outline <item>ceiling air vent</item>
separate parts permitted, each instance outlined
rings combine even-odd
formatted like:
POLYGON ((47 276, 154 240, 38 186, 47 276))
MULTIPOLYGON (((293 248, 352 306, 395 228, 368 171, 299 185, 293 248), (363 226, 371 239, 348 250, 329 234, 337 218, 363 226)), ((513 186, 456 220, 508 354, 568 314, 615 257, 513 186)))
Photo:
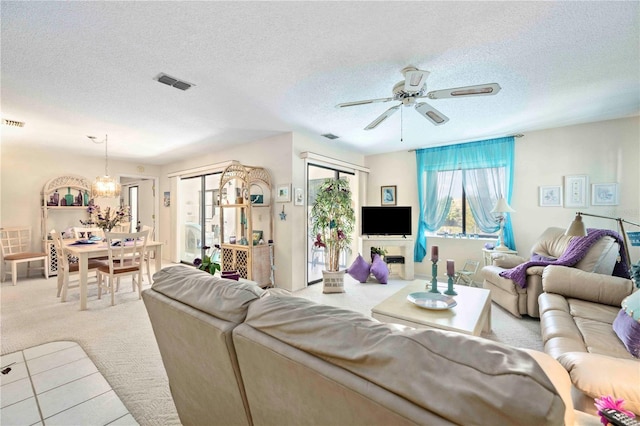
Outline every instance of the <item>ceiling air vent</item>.
POLYGON ((161 72, 155 79, 160 82, 167 85, 171 86, 184 91, 190 88, 195 85, 178 79, 167 75, 161 72))
POLYGON ((5 125, 13 127, 23 127, 25 126, 25 122, 23 122, 15 120, 6 119, 2 119, 2 124, 5 125))
POLYGON ((332 140, 335 139, 336 139, 340 137, 333 134, 329 133, 326 134, 322 134, 321 136, 325 137, 332 140))

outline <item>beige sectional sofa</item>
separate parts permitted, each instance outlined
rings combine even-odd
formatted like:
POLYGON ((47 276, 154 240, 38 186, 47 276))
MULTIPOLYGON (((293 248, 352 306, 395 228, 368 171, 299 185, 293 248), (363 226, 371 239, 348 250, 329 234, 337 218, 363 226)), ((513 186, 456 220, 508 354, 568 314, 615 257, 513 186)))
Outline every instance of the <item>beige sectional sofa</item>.
POLYGON ((582 411, 595 412, 593 398, 605 395, 611 395, 618 399, 624 399, 626 408, 640 415, 640 361, 629 353, 612 328, 612 324, 621 308, 621 301, 633 291, 633 284, 631 280, 606 275, 589 273, 573 268, 558 266, 547 266, 542 277, 543 292, 539 297, 541 329, 545 352, 559 361, 569 373, 573 385, 572 392, 574 406, 582 411))
POLYGON ((415 424, 514 425, 575 424, 599 424, 597 418, 573 411, 569 376, 559 363, 542 352, 520 350, 481 338, 443 331, 411 328, 381 323, 355 312, 320 304, 286 294, 279 289, 263 290, 254 283, 225 280, 185 266, 173 266, 157 272, 151 289, 144 290, 143 296, 168 376, 171 390, 181 421, 186 425, 218 424, 293 425, 313 424, 322 425, 396 425, 415 424))

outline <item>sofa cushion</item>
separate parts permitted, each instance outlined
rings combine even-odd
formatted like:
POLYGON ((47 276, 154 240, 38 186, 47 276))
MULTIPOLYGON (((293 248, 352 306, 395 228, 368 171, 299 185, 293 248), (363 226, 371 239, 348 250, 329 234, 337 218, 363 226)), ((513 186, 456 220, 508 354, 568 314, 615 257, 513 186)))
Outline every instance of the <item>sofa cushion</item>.
POLYGON ((565 406, 551 382, 538 364, 523 351, 484 339, 441 330, 400 330, 397 326, 376 322, 356 312, 319 304, 300 298, 273 295, 250 304, 245 324, 287 344, 295 347, 351 372, 415 403, 456 424, 562 424, 565 406), (491 356, 477 356, 481 353, 491 353, 491 356))
POLYGON ((362 283, 366 282, 370 274, 370 269, 371 265, 359 254, 356 258, 346 271, 351 277, 362 283))
POLYGON ((380 284, 387 284, 389 274, 389 270, 387 265, 378 254, 375 254, 373 260, 370 271, 380 284))
POLYGON ((196 268, 183 265, 177 265, 161 269, 152 276, 154 281, 152 288, 156 291, 172 299, 176 300, 221 319, 239 324, 245 319, 248 305, 255 300, 259 298, 266 292, 255 283, 247 280, 237 281, 218 277, 196 268))
POLYGON ((631 316, 626 313, 624 309, 621 309, 613 323, 613 329, 618 337, 623 343, 630 354, 637 358, 640 358, 640 322, 636 320, 631 316))

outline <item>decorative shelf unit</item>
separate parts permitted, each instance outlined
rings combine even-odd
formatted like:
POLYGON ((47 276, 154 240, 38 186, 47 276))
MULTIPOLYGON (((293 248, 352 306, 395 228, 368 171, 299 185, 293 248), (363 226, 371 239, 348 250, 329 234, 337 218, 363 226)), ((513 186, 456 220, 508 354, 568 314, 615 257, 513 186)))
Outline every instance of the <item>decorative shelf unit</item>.
POLYGON ((275 286, 273 270, 273 243, 269 243, 273 237, 273 227, 272 188, 270 176, 266 169, 234 163, 228 166, 223 172, 220 179, 220 233, 222 270, 237 270, 241 277, 257 282, 262 287, 275 286))
POLYGON ((57 255, 53 241, 48 239, 50 216, 62 212, 73 212, 74 219, 88 218, 88 214, 86 210, 90 200, 91 184, 87 179, 81 176, 71 175, 64 175, 49 180, 44 186, 41 194, 42 198, 41 235, 43 242, 43 248, 49 255, 49 275, 57 275, 58 263, 57 255))

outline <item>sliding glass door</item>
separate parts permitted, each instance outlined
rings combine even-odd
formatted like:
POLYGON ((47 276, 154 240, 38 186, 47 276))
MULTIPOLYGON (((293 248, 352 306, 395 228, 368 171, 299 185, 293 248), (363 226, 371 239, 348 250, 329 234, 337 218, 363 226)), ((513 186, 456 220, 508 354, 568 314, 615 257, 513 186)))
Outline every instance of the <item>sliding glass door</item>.
POLYGON ((212 247, 220 242, 219 237, 220 212, 219 205, 219 191, 220 173, 184 178, 179 181, 180 204, 179 210, 180 222, 180 258, 181 262, 191 264, 195 258, 201 258, 204 254, 203 246, 212 247))
MULTIPOLYGON (((345 178, 349 181, 352 191, 354 183, 353 174, 323 166, 312 164, 308 164, 307 175, 307 192, 308 196, 307 209, 308 226, 307 251, 307 285, 314 284, 322 281, 322 270, 325 269, 325 261, 327 261, 323 248, 319 248, 314 245, 316 238, 312 231, 311 214, 311 210, 315 202, 315 197, 319 187, 325 179, 330 178, 332 179, 345 178)), ((347 253, 343 252, 340 256, 340 268, 346 268, 347 253)))

